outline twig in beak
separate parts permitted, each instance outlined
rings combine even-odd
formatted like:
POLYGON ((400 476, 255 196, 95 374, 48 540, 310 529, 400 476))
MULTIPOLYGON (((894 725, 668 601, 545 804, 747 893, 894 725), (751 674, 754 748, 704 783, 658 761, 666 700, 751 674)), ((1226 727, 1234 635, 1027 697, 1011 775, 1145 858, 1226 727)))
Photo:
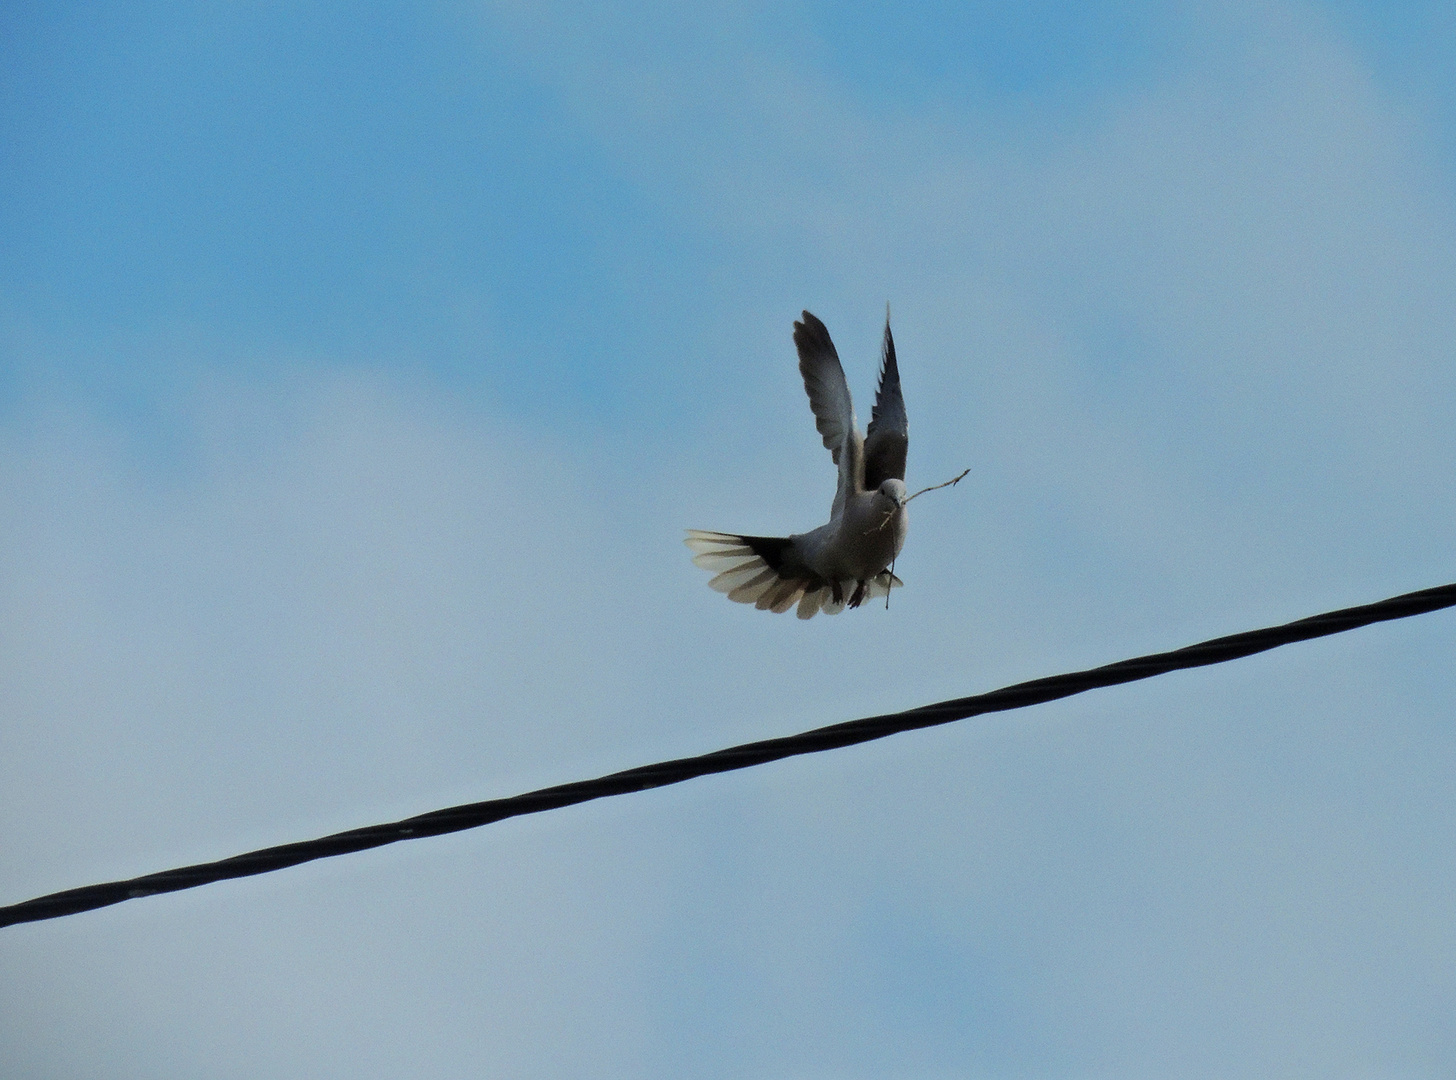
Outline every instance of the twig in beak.
MULTIPOLYGON (((972 470, 968 468, 954 478, 942 483, 925 488, 908 497, 897 509, 902 510, 915 498, 928 492, 957 485, 972 470)), ((879 526, 866 531, 865 535, 882 530, 893 520, 895 511, 893 510, 886 514, 884 519, 879 526)))
POLYGON ((909 497, 905 501, 906 504, 916 498, 928 492, 943 488, 957 485, 970 471, 969 467, 956 477, 945 482, 922 489, 909 497))

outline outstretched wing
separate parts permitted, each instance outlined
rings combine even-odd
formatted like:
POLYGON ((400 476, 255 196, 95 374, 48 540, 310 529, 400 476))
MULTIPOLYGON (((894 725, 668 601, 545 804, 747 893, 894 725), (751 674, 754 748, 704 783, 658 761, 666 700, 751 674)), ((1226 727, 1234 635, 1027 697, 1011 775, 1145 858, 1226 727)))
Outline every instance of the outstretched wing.
POLYGON ((886 478, 904 479, 908 446, 908 424, 888 315, 884 335, 881 370, 875 403, 864 443, 865 463, 864 488, 873 492, 886 478))
POLYGON ((795 322, 793 335, 799 358, 799 367, 816 421, 816 426, 835 463, 839 463, 845 438, 856 429, 853 405, 839 358, 824 324, 808 311, 803 311, 801 322, 795 322))

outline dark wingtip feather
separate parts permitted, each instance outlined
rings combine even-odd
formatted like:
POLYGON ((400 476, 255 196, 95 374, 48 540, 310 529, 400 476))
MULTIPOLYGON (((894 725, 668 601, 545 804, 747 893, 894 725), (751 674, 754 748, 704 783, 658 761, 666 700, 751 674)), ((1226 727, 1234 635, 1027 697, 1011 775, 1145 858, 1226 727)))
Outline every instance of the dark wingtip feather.
POLYGON ((894 342, 887 317, 882 348, 882 359, 870 426, 873 431, 883 416, 886 422, 904 428, 904 408, 894 342))
POLYGON ((804 309, 801 314, 801 320, 794 323, 793 339, 801 354, 806 347, 821 350, 835 351, 825 324, 810 312, 804 309))
POLYGON ((908 426, 887 306, 887 317, 884 334, 880 375, 866 439, 866 463, 865 484, 868 489, 876 488, 884 479, 892 477, 903 479, 908 441, 908 426))
POLYGON ((889 313, 887 304, 887 315, 882 346, 882 358, 879 379, 877 387, 877 399, 873 414, 877 416, 880 410, 879 397, 885 386, 887 377, 892 378, 896 384, 899 380, 899 376, 894 343, 889 320, 889 313))

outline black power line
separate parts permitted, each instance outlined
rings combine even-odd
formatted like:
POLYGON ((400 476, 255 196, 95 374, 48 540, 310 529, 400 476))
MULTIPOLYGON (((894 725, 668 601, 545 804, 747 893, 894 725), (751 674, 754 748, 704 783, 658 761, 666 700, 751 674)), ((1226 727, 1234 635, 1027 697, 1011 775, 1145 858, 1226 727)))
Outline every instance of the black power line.
POLYGON ((791 736, 749 743, 698 756, 653 764, 510 797, 447 808, 395 822, 351 830, 313 840, 272 847, 213 862, 59 892, 0 908, 0 926, 60 917, 158 893, 181 890, 221 880, 270 872, 308 861, 359 851, 399 841, 456 832, 514 817, 681 782, 704 775, 741 769, 785 758, 854 745, 901 732, 943 724, 981 714, 1018 709, 1099 688, 1140 680, 1177 670, 1220 663, 1297 642, 1456 606, 1456 583, 1270 627, 1222 637, 1176 650, 1130 659, 1097 668, 1028 681, 982 694, 933 704, 901 712, 840 723, 791 736))

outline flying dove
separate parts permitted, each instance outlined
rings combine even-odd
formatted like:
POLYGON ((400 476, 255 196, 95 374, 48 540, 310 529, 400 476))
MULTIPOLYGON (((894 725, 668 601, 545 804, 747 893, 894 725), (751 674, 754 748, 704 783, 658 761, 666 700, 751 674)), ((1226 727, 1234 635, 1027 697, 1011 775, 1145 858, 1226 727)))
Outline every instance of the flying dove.
POLYGON ((838 468, 838 481, 829 522, 809 532, 782 537, 748 536, 690 529, 685 542, 694 553, 694 564, 718 572, 709 584, 732 600, 781 614, 797 603, 797 617, 807 620, 817 613, 836 614, 904 584, 888 570, 904 544, 907 528, 905 470, 908 441, 907 419, 887 312, 877 396, 866 435, 859 432, 841 362, 824 324, 807 310, 793 328, 800 369, 820 436, 838 468))

